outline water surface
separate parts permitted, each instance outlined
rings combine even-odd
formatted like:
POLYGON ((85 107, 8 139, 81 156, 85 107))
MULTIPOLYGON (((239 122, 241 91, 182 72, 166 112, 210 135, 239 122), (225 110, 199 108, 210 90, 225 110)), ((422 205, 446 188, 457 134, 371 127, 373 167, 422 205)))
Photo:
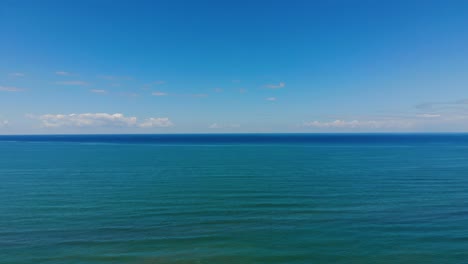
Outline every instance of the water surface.
POLYGON ((328 135, 258 135, 137 135, 97 136, 0 136, 0 263, 310 263, 468 263, 468 134, 328 135))

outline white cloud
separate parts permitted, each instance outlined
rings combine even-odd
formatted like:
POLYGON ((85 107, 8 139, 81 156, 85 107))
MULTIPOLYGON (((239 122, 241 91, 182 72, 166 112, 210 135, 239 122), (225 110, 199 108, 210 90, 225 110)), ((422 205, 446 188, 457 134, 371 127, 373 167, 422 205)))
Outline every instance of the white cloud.
POLYGON ((68 76, 73 75, 69 72, 63 71, 56 71, 55 74, 57 75, 64 76, 68 76))
POLYGON ((280 84, 271 84, 265 85, 266 88, 275 89, 283 88, 285 87, 285 83, 283 82, 278 83, 280 84))
POLYGON ((168 95, 168 94, 164 92, 156 91, 157 92, 153 92, 152 95, 155 96, 164 96, 168 95))
POLYGON ((153 127, 167 127, 173 125, 171 121, 167 118, 150 118, 140 123, 138 122, 137 117, 132 116, 128 117, 120 113, 111 114, 105 113, 84 113, 82 114, 46 114, 37 117, 30 115, 28 117, 40 120, 43 127, 51 128, 62 127, 140 127, 144 128, 153 127))
POLYGON ((366 120, 362 121, 356 120, 347 121, 343 120, 335 120, 328 122, 315 121, 309 122, 303 122, 303 126, 307 127, 322 128, 349 128, 353 129, 356 128, 372 128, 376 129, 385 128, 407 128, 412 126, 414 124, 408 120, 377 120, 379 121, 371 120, 366 120))
POLYGON ((61 85, 80 86, 85 86, 89 85, 89 83, 82 81, 58 81, 60 82, 56 82, 56 84, 61 85))
POLYGON ((0 127, 7 127, 9 125, 9 121, 7 120, 0 120, 0 127))
POLYGON ((99 94, 107 93, 107 91, 106 90, 98 89, 91 89, 90 92, 95 93, 101 93, 99 94))
POLYGON ((221 128, 221 126, 216 123, 214 123, 210 125, 209 128, 214 129, 221 128))
POLYGON ((208 128, 212 129, 216 129, 233 128, 237 128, 241 126, 237 124, 224 124, 214 123, 210 125, 209 124, 208 128))
POLYGON ((168 119, 170 118, 148 118, 143 122, 138 125, 138 126, 142 128, 159 127, 168 127, 173 126, 173 123, 168 119))
POLYGON ((7 92, 20 92, 24 90, 24 89, 19 88, 15 87, 4 86, 0 86, 0 91, 7 92))
POLYGON ((217 93, 223 92, 223 89, 221 88, 216 88, 213 90, 217 93))
POLYGON ((269 97, 264 100, 270 101, 274 101, 278 100, 274 97, 269 97))
POLYGON ((242 88, 240 88, 239 91, 239 93, 245 93, 248 91, 246 89, 242 88))
POLYGON ((12 77, 23 77, 26 75, 24 73, 16 72, 14 73, 10 73, 9 76, 12 77))
POLYGON ((99 126, 132 126, 136 125, 137 121, 137 117, 126 117, 122 114, 118 113, 113 114, 103 113, 85 113, 83 114, 70 114, 66 115, 62 114, 50 114, 42 115, 38 117, 44 127, 58 127, 69 126, 76 127, 99 126))
POLYGON ((416 117, 427 118, 437 118, 442 116, 439 114, 420 114, 415 116, 418 116, 416 117))

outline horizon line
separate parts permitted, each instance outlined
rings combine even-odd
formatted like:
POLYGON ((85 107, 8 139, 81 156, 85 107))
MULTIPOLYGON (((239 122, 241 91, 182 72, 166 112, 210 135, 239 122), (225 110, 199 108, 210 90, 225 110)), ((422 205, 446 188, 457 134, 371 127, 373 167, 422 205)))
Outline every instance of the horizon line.
POLYGON ((124 133, 120 134, 100 133, 71 134, 0 134, 0 137, 7 136, 155 136, 159 135, 164 136, 177 135, 181 136, 186 135, 393 135, 426 135, 430 134, 434 135, 441 134, 439 135, 456 134, 467 134, 468 136, 468 131, 464 132, 248 132, 226 133, 208 133, 204 132, 196 133, 198 132, 190 133, 124 133))

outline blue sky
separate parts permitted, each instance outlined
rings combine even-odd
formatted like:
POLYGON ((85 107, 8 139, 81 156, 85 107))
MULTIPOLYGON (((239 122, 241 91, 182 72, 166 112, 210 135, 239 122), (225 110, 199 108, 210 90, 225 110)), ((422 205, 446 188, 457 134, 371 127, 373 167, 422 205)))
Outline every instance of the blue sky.
POLYGON ((113 133, 225 133, 248 132, 468 132, 468 1, 137 1, 4 1, 0 3, 0 134, 113 133))

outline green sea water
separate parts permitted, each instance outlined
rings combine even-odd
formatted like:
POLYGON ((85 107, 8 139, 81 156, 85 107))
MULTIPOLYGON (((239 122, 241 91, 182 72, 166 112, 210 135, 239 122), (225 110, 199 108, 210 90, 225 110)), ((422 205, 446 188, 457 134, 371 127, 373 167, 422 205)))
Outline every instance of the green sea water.
POLYGON ((423 143, 412 145, 407 142, 339 144, 323 143, 309 144, 146 144, 83 142, 48 142, 0 141, 0 263, 231 263, 354 263, 358 264, 468 263, 468 145, 455 143, 423 143))

